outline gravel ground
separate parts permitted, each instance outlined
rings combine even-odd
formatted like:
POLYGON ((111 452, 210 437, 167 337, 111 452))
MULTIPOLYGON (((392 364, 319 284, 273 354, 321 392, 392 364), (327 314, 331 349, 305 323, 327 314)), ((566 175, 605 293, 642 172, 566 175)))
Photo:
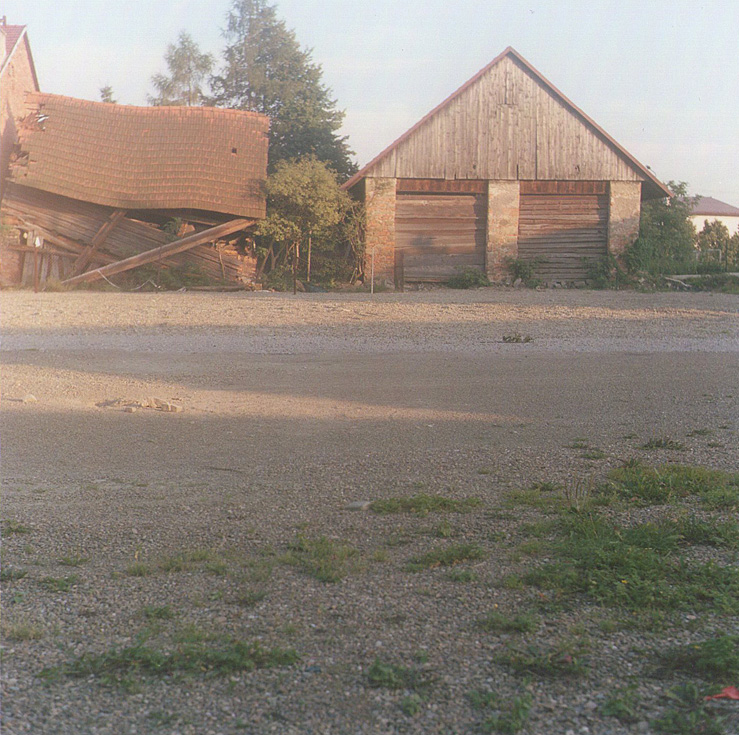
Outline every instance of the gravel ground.
POLYGON ((649 650, 721 630, 739 634, 739 621, 712 614, 676 617, 666 630, 603 629, 601 612, 584 606, 541 617, 535 631, 524 635, 483 632, 475 622, 493 609, 513 612, 533 605, 536 590, 507 588, 500 581, 522 568, 520 524, 542 519, 540 509, 508 506, 507 495, 536 481, 597 481, 629 457, 739 470, 739 298, 730 295, 485 289, 471 292, 434 291, 399 294, 145 294, 4 292, 1 300, 3 541, 3 733, 481 733, 486 715, 469 704, 471 691, 496 691, 506 701, 527 692, 534 702, 524 734, 601 735, 651 731, 650 720, 666 707, 666 682, 649 673, 649 650), (38 678, 43 669, 146 640, 154 648, 172 651, 179 639, 217 647, 228 637, 296 650, 297 663, 220 676, 208 673, 137 676, 120 687, 94 676, 38 678), (494 660, 511 643, 560 641, 563 637, 588 639, 590 667, 583 677, 522 678, 494 660), (299 537, 342 541, 356 549, 340 582, 322 583, 287 560, 290 547, 299 537), (469 513, 390 515, 345 509, 353 501, 410 496, 421 492, 483 501, 469 513), (455 576, 442 567, 411 574, 407 560, 440 545, 478 543, 486 554, 455 576), (367 674, 375 659, 412 668, 427 686, 371 687, 367 674), (601 706, 615 687, 636 684, 641 704, 633 724, 602 715, 601 706), (639 449, 656 437, 680 441, 683 451, 639 449), (518 334, 530 343, 506 343, 502 338, 518 334))

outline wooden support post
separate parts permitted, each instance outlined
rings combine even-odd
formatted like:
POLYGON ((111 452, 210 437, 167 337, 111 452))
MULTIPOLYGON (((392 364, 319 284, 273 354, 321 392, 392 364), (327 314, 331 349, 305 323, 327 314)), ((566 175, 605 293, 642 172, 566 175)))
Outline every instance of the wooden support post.
POLYGON ((90 282, 126 271, 193 248, 204 243, 211 242, 244 229, 254 224, 254 220, 241 218, 233 220, 142 253, 72 277, 63 281, 63 285, 75 285, 86 282, 90 282))
POLYGON ((74 276, 81 274, 89 264, 98 249, 118 223, 126 214, 126 210, 115 209, 94 236, 90 244, 78 257, 75 263, 73 271, 74 276))

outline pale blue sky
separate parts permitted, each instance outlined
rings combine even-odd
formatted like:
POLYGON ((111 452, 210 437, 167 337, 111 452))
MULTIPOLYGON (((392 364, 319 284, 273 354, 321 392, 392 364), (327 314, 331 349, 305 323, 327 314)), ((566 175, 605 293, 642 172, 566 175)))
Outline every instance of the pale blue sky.
MULTIPOLYGON (((734 0, 529 0, 523 3, 516 0, 277 0, 278 11, 324 69, 324 79, 346 114, 344 130, 363 165, 509 45, 514 48, 662 180, 686 180, 692 192, 713 196, 739 207, 739 3, 734 0)), ((42 90, 95 100, 100 87, 110 83, 120 103, 145 104, 152 74, 164 70, 163 53, 181 30, 187 30, 203 48, 219 57, 224 44, 221 32, 230 0, 0 0, 0 12, 13 24, 27 24, 42 90)))

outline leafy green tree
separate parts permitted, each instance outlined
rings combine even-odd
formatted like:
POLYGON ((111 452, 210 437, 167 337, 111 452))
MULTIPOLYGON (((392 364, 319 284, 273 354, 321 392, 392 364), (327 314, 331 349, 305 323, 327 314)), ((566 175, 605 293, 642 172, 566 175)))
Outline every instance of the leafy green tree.
POLYGON ((269 158, 271 171, 275 171, 278 162, 312 155, 329 164, 343 182, 356 171, 346 137, 338 134, 344 115, 323 83, 321 66, 313 61, 311 51, 300 47, 295 35, 277 15, 275 7, 265 0, 235 0, 228 15, 225 35, 228 44, 224 54, 224 69, 211 81, 217 105, 263 113, 271 117, 269 158))
POLYGON ((731 252, 732 238, 727 227, 721 222, 717 220, 705 220, 703 229, 697 234, 697 244, 702 253, 713 250, 720 252, 720 258, 725 265, 729 263, 731 252))
POLYGON ((307 281, 311 281, 311 261, 315 250, 322 253, 336 249, 336 229, 352 211, 352 202, 347 193, 341 189, 335 173, 323 162, 312 156, 306 158, 279 161, 267 181, 268 215, 260 224, 257 231, 263 242, 261 254, 264 259, 270 258, 272 268, 290 263, 294 281, 301 270, 305 272, 307 281), (301 266, 301 249, 305 254, 305 264, 301 266))
POLYGON ((116 104, 117 100, 113 96, 113 90, 111 85, 105 85, 99 89, 100 98, 102 102, 116 104))
POLYGON ((673 197, 647 201, 643 204, 641 214, 639 237, 631 248, 627 250, 624 256, 627 265, 631 271, 644 270, 653 274, 672 273, 685 268, 695 263, 695 227, 690 219, 691 211, 695 198, 687 196, 687 184, 683 182, 671 182, 667 184, 673 193, 673 197))
POLYGON ((157 73, 150 79, 157 93, 147 97, 149 104, 156 106, 178 105, 183 106, 196 106, 204 104, 207 98, 204 90, 204 86, 214 66, 214 57, 210 54, 201 52, 199 46, 186 31, 181 31, 176 44, 169 44, 164 57, 169 75, 157 73))

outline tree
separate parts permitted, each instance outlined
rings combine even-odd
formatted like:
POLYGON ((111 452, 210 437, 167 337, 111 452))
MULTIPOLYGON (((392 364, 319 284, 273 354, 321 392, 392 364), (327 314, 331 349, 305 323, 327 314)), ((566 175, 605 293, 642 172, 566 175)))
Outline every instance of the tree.
POLYGON ((305 244, 306 252, 305 272, 307 281, 311 280, 311 261, 314 248, 321 250, 335 250, 334 230, 351 210, 351 200, 348 194, 339 187, 336 174, 323 162, 312 156, 297 160, 279 161, 267 181, 268 216, 259 224, 257 232, 269 246, 262 249, 262 258, 271 260, 270 266, 290 262, 294 283, 300 268, 301 247, 305 244))
POLYGON ((102 102, 116 104, 117 100, 113 96, 113 90, 111 85, 105 85, 99 89, 100 98, 102 102))
POLYGON ((690 217, 695 197, 687 197, 687 184, 683 182, 670 182, 667 185, 673 193, 673 197, 647 201, 642 205, 639 236, 635 243, 625 254, 625 260, 630 270, 643 270, 654 274, 676 272, 694 261, 696 232, 690 217))
POLYGON ((178 105, 185 106, 196 106, 204 104, 207 98, 203 86, 211 73, 214 65, 214 57, 210 54, 201 52, 198 45, 187 32, 181 31, 176 44, 169 44, 164 58, 170 76, 158 72, 150 79, 157 93, 147 97, 149 104, 156 106, 178 105))
POLYGON ((697 244, 702 253, 712 250, 717 251, 721 254, 714 260, 722 260, 726 266, 729 263, 732 238, 727 227, 720 220, 705 220, 703 229, 697 234, 697 244))
POLYGON ((228 16, 225 34, 228 45, 224 52, 224 67, 221 74, 213 78, 214 99, 217 105, 263 113, 271 117, 269 158, 271 171, 275 171, 278 162, 312 155, 329 164, 343 181, 356 171, 346 137, 337 134, 345 113, 336 109, 336 102, 322 82, 322 68, 312 60, 311 51, 301 49, 294 33, 277 17, 275 7, 264 0, 234 0, 228 16))

